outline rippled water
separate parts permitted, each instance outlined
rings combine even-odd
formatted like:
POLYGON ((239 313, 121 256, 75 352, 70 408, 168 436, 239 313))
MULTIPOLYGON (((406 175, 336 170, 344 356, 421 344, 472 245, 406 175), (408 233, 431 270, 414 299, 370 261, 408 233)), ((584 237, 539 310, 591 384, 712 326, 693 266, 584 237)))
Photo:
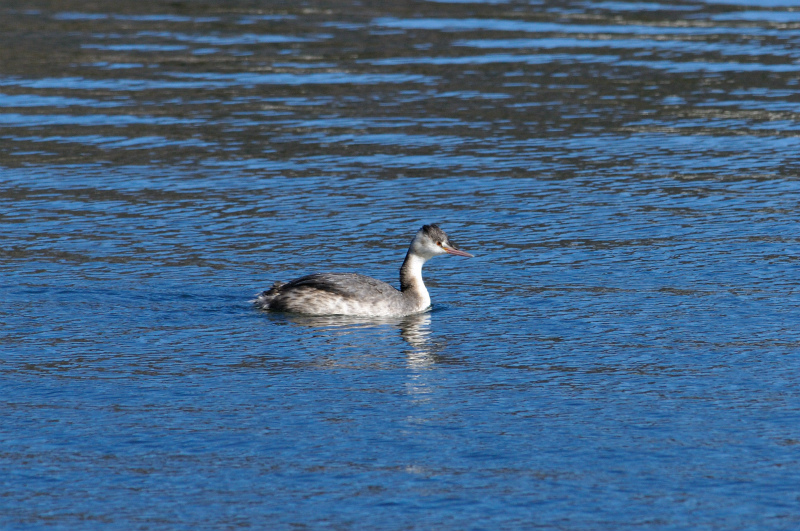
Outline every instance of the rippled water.
POLYGON ((0 4, 0 453, 0 527, 7 529, 304 529, 796 529, 800 523, 800 295, 797 291, 800 207, 800 3, 786 0, 586 1, 256 2, 7 1, 0 4), (420 225, 438 221, 474 259, 438 258, 424 270, 435 307, 424 315, 377 321, 268 314, 253 309, 248 300, 273 282, 316 271, 356 271, 394 282, 408 242, 420 225))

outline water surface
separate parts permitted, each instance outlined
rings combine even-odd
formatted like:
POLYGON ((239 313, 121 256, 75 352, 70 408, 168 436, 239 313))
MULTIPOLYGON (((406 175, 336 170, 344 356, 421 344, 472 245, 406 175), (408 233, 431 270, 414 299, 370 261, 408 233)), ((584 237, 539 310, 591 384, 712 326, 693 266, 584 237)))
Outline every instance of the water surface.
POLYGON ((282 4, 10 1, 0 7, 0 399, 0 525, 5 529, 303 529, 796 529, 799 524, 800 352, 798 273, 800 4, 782 1, 591 2, 433 1, 393 5, 376 2, 282 4), (420 225, 436 221, 475 259, 436 258, 424 269, 434 308, 423 315, 385 320, 314 318, 259 312, 248 301, 270 283, 317 271, 356 271, 394 282, 409 241, 420 225))

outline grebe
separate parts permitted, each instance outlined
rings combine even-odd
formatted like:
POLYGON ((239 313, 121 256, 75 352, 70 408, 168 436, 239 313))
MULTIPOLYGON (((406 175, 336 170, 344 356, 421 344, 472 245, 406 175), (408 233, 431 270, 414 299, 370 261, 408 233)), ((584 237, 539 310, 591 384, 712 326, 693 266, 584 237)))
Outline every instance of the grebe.
POLYGON ((308 275, 286 283, 276 282, 272 288, 259 294, 254 303, 263 309, 317 315, 402 316, 422 312, 430 306, 431 300, 422 278, 422 266, 428 260, 438 255, 447 254, 468 257, 474 256, 460 250, 451 242, 445 232, 435 224, 422 226, 412 241, 400 270, 400 291, 389 284, 364 275, 352 273, 325 273, 308 275))

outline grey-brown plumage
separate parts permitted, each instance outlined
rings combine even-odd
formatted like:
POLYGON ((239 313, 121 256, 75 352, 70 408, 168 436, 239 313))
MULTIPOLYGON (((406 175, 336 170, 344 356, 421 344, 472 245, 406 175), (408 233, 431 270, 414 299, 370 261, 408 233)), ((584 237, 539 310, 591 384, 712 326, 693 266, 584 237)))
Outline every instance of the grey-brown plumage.
POLYGON ((263 309, 315 315, 352 315, 393 316, 413 314, 426 310, 430 305, 430 298, 421 276, 422 265, 431 258, 443 254, 449 254, 471 257, 468 253, 458 250, 438 224, 424 225, 414 237, 400 271, 400 291, 389 284, 367 276, 353 273, 324 273, 308 275, 286 283, 275 282, 271 289, 260 294, 254 302, 263 309))

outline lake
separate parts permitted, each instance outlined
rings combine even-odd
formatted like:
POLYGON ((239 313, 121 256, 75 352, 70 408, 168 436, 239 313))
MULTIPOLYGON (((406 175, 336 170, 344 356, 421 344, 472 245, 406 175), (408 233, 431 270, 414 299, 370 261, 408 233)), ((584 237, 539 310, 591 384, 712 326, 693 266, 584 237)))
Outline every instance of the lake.
POLYGON ((800 3, 787 0, 544 1, 268 2, 6 0, 0 7, 0 527, 4 529, 327 529, 794 530, 800 526, 800 235, 800 3), (437 257, 423 271, 434 304, 428 313, 395 319, 312 317, 264 312, 252 307, 253 296, 273 283, 315 272, 360 272, 398 285, 398 268, 417 229, 436 222, 473 258, 437 257))

